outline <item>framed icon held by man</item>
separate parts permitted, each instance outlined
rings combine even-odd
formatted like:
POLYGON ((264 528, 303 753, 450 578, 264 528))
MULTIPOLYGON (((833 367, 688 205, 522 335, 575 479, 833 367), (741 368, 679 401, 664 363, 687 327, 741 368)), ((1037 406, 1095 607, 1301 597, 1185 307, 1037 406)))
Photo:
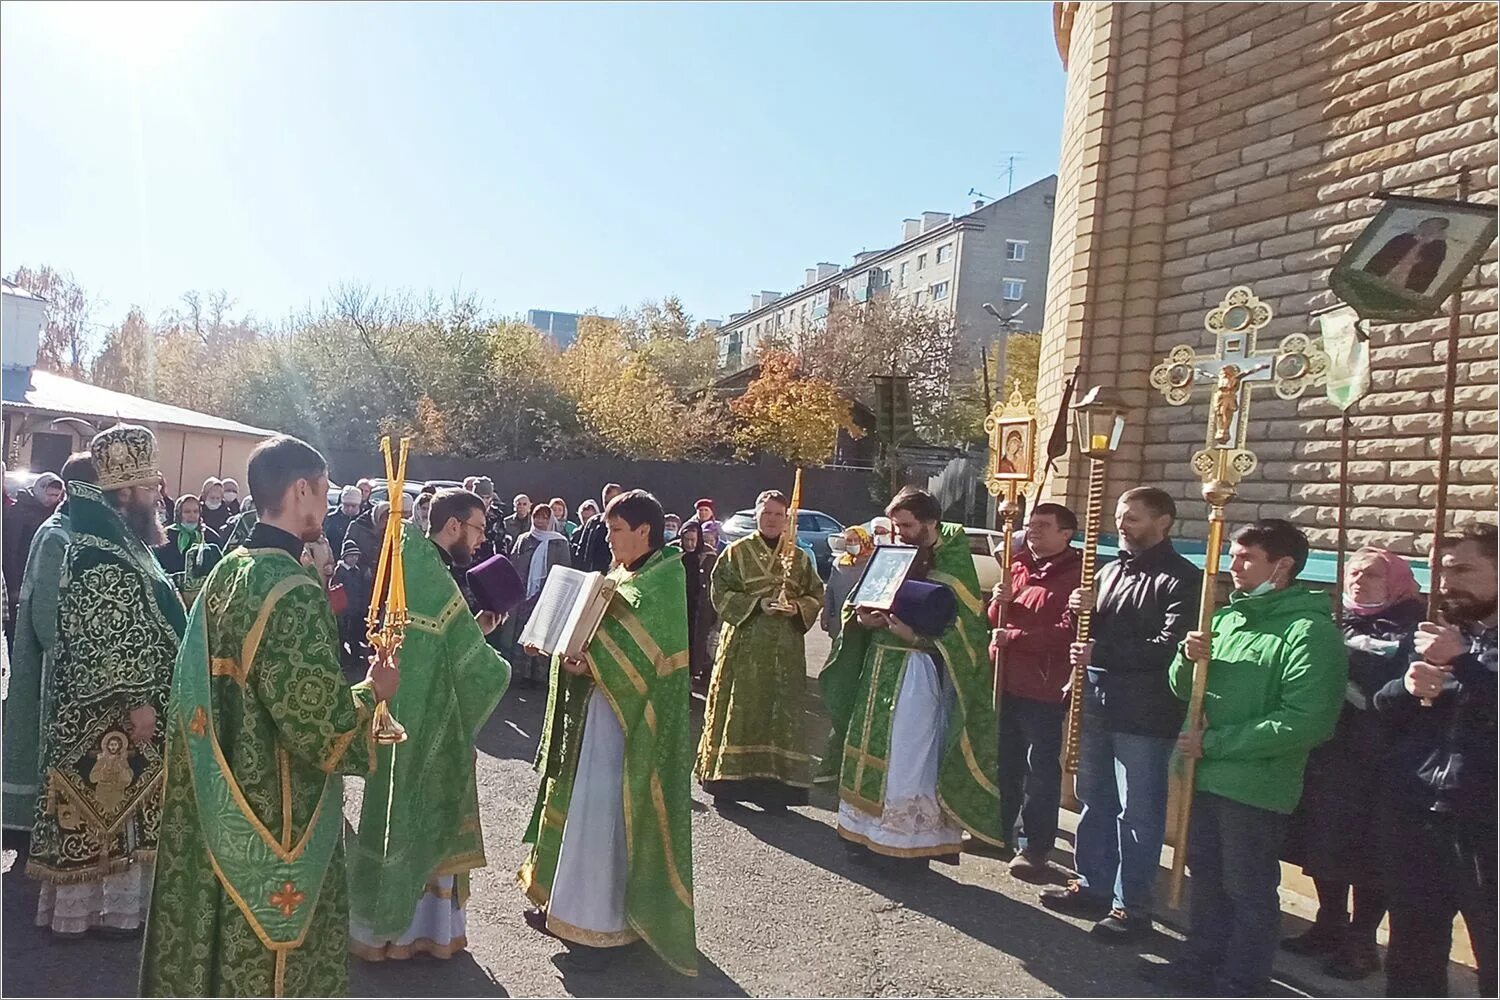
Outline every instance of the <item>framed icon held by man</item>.
POLYGON ((893 606, 898 589, 904 583, 919 550, 916 546, 894 545, 877 546, 847 601, 856 607, 887 611, 893 606))

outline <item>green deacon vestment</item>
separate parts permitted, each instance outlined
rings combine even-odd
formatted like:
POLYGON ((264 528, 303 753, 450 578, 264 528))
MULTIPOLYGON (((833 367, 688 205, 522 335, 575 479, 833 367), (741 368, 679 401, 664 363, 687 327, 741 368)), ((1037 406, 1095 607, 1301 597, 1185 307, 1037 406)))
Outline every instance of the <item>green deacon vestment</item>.
POLYGON ((543 774, 532 818, 523 840, 534 846, 518 877, 527 896, 539 906, 547 905, 556 872, 582 741, 586 705, 596 684, 600 686, 624 732, 625 748, 623 798, 628 860, 625 912, 630 925, 674 970, 695 976, 697 957, 692 889, 690 695, 685 575, 679 550, 664 548, 650 555, 636 572, 617 566, 608 574, 618 585, 605 617, 586 652, 590 676, 576 676, 561 669, 560 661, 554 657, 545 727, 535 767, 543 774))
POLYGON ((995 844, 1001 844, 997 774, 998 731, 993 706, 984 605, 966 534, 958 524, 941 523, 928 581, 949 586, 957 597, 958 617, 936 641, 919 637, 916 646, 903 643, 888 631, 866 629, 853 621, 854 609, 846 606, 844 628, 821 675, 820 685, 834 725, 823 774, 837 777, 840 799, 868 813, 882 815, 895 704, 905 671, 907 653, 914 648, 934 654, 956 694, 948 719, 936 796, 943 811, 976 838, 995 844))
POLYGON ((803 788, 811 784, 810 756, 803 748, 803 705, 806 682, 805 634, 820 618, 824 588, 809 556, 796 547, 786 592, 796 611, 792 614, 767 614, 760 602, 780 595, 783 570, 775 543, 768 543, 758 532, 728 545, 718 558, 711 577, 711 601, 724 622, 708 695, 696 767, 699 781, 710 782, 768 779, 803 788))
POLYGON ((39 784, 39 750, 44 719, 50 718, 41 701, 54 665, 57 630, 57 612, 64 558, 72 535, 66 503, 43 522, 30 546, 19 596, 9 687, 3 705, 3 824, 6 829, 31 830, 35 819, 39 784))
POLYGON ((160 810, 164 713, 185 615, 176 591, 152 554, 93 484, 68 483, 72 540, 67 549, 59 591, 55 658, 41 702, 47 706, 40 757, 41 786, 37 798, 28 874, 58 884, 92 881, 154 856, 160 810), (158 711, 157 735, 147 744, 131 741, 130 710, 148 704, 158 711))
POLYGON ((379 937, 399 937, 409 924, 429 877, 461 874, 486 866, 476 785, 474 741, 508 687, 511 666, 488 645, 436 544, 408 525, 402 541, 410 623, 400 653, 402 683, 390 705, 393 716, 407 729, 408 740, 400 745, 378 747, 376 772, 365 783, 359 832, 350 845, 351 908, 354 920, 379 937), (395 795, 391 796, 393 766, 395 795))
POLYGON ((177 666, 168 716, 167 769, 160 846, 143 956, 141 992, 144 996, 342 996, 347 994, 348 904, 344 865, 341 773, 365 773, 375 757, 370 722, 376 700, 368 683, 347 685, 340 669, 335 621, 314 569, 304 568, 286 547, 237 548, 215 567, 198 598, 177 666))

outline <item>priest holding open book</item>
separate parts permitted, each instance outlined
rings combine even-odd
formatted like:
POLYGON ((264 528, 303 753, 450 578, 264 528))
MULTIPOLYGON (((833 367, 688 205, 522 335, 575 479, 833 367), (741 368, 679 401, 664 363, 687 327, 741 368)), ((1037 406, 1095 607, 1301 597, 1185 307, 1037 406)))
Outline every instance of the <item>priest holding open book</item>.
POLYGON ((533 847, 518 876, 521 886, 536 908, 525 913, 529 926, 567 942, 580 965, 602 965, 611 950, 643 939, 670 967, 685 975, 697 974, 697 956, 692 889, 689 684, 686 584, 679 550, 665 547, 664 514, 655 496, 637 489, 615 496, 602 514, 614 563, 603 588, 571 579, 582 574, 564 567, 553 568, 531 621, 568 622, 566 629, 528 629, 521 642, 554 654, 548 706, 536 766, 542 777, 532 819, 523 839, 533 847), (602 620, 589 631, 584 605, 606 594, 602 620), (571 613, 551 606, 565 588, 571 595, 571 613))

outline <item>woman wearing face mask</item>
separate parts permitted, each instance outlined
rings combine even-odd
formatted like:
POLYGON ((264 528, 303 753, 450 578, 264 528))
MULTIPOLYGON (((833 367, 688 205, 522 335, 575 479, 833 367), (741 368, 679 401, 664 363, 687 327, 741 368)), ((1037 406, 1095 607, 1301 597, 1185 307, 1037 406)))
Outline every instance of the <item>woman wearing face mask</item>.
POLYGON ((1402 676, 1409 661, 1413 633, 1426 614, 1410 564, 1385 549, 1365 548, 1350 557, 1345 574, 1342 627, 1350 667, 1346 696, 1333 738, 1312 751, 1306 765, 1303 795, 1292 818, 1284 859, 1300 865, 1316 886, 1319 904, 1316 922, 1307 932, 1282 942, 1283 949, 1297 954, 1330 956, 1323 971, 1336 978, 1357 981, 1380 969, 1375 931, 1386 912, 1379 857, 1368 838, 1380 821, 1374 806, 1386 782, 1381 773, 1381 723, 1372 705, 1373 695, 1389 681, 1402 676))
POLYGON ((185 604, 191 604, 208 573, 217 562, 221 552, 219 535, 201 523, 199 499, 188 493, 177 500, 174 522, 166 528, 166 543, 153 549, 158 562, 177 586, 185 604))
POLYGON ((222 480, 223 498, 224 505, 229 512, 231 518, 241 512, 239 499, 240 493, 239 486, 236 480, 232 478, 226 478, 222 480))
POLYGON ((201 495, 202 519, 204 526, 216 532, 222 531, 233 513, 224 502, 224 488, 222 482, 214 476, 205 481, 201 495))
POLYGON ((846 529, 842 535, 830 539, 830 548, 840 555, 835 559, 825 592, 825 604, 821 619, 822 628, 833 638, 837 640, 841 630, 843 606, 873 552, 874 541, 870 532, 861 526, 853 526, 846 529))

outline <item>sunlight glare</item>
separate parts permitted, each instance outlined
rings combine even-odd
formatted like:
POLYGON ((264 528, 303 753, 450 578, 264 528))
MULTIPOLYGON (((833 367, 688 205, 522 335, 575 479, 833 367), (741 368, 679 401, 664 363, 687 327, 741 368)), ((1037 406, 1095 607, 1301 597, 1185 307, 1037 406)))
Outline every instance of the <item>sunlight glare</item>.
POLYGON ((87 46, 90 55, 101 60, 116 60, 134 71, 153 68, 179 55, 209 12, 210 3, 152 0, 88 0, 84 2, 47 4, 50 15, 68 35, 87 46))

